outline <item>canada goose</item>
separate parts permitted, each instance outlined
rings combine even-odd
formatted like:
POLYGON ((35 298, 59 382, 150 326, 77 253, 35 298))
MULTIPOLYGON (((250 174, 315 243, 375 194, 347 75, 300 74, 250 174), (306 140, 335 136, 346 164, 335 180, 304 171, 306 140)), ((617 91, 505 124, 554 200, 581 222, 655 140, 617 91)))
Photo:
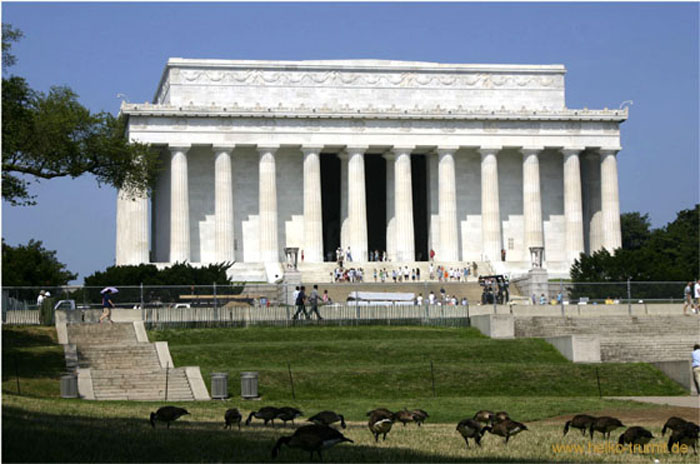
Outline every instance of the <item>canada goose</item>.
POLYGON ((384 414, 388 417, 391 417, 393 421, 395 418, 395 414, 391 411, 385 408, 377 408, 366 413, 366 416, 370 416, 374 413, 380 413, 384 414))
POLYGON ((376 443, 380 434, 382 434, 385 441, 387 433, 391 430, 395 417, 393 413, 383 408, 382 408, 369 412, 368 426, 375 439, 376 443))
POLYGON ((481 410, 474 414, 473 419, 479 422, 485 423, 489 423, 489 424, 493 423, 494 415, 493 411, 487 410, 481 410))
POLYGON ((189 415, 190 413, 185 409, 173 406, 165 406, 158 409, 155 413, 151 411, 150 418, 150 422, 153 428, 156 428, 155 422, 157 421, 166 422, 168 429, 171 422, 175 421, 175 420, 184 415, 189 415))
POLYGON ((505 420, 495 423, 491 426, 485 426, 483 431, 488 431, 493 434, 505 437, 505 443, 507 444, 510 437, 528 429, 525 424, 520 423, 509 419, 505 419, 505 420))
POLYGON ((276 418, 281 419, 285 426, 287 421, 291 421, 294 425, 294 419, 303 415, 302 411, 298 409, 291 407, 283 407, 278 409, 278 413, 276 418))
POLYGON ((401 422, 404 426, 405 427, 407 423, 415 421, 414 420, 414 418, 413 413, 404 408, 403 410, 398 411, 394 414, 395 420, 401 422))
POLYGON ((664 436, 667 429, 674 431, 679 429, 689 422, 679 417, 673 416, 668 419, 662 429, 662 436, 664 436))
POLYGON ((603 416, 596 419, 592 422, 589 428, 591 440, 592 439, 595 431, 601 432, 605 438, 609 438, 611 431, 617 428, 621 427, 625 427, 620 420, 612 417, 607 416, 603 416))
POLYGON ((634 426, 629 428, 619 436, 618 444, 622 445, 629 444, 640 445, 644 445, 648 443, 654 438, 651 432, 644 428, 639 426, 634 426))
POLYGON ((461 435, 465 439, 466 447, 469 448, 469 443, 468 439, 473 438, 475 442, 478 446, 481 446, 481 439, 486 431, 484 426, 480 422, 476 420, 467 418, 459 422, 456 429, 461 435))
POLYGON ((692 447, 696 456, 697 454, 697 444, 700 434, 700 427, 692 423, 687 423, 673 432, 670 437, 667 446, 669 452, 673 453, 673 445, 678 444, 692 447))
POLYGON ((265 427, 270 421, 274 427, 274 420, 277 416, 279 412, 278 408, 269 406, 267 406, 255 411, 251 412, 247 419, 245 424, 247 427, 250 423, 253 417, 264 420, 265 427))
POLYGON ((329 426, 334 423, 339 421, 341 422, 341 426, 344 430, 347 427, 344 420, 344 416, 336 413, 332 411, 322 411, 307 420, 318 425, 324 425, 329 426))
POLYGON ((310 459, 313 459, 314 452, 317 452, 321 461, 323 460, 321 453, 322 450, 329 448, 339 443, 346 442, 354 443, 352 439, 347 438, 341 433, 335 429, 324 425, 319 425, 313 424, 300 427, 295 431, 293 435, 279 438, 272 450, 272 457, 276 459, 282 446, 285 445, 291 448, 299 448, 310 453, 310 459))
POLYGON ((585 436, 587 430, 591 425, 596 418, 592 416, 584 414, 580 414, 575 416, 570 420, 565 423, 563 434, 565 436, 568 431, 570 426, 581 430, 583 436, 585 436))
POLYGON ((504 421, 510 419, 510 418, 507 412, 503 411, 499 411, 501 412, 497 412, 494 416, 494 422, 499 422, 504 421))
POLYGON ((237 424, 240 431, 241 426, 240 424, 242 419, 242 415, 237 408, 233 408, 229 409, 225 412, 225 424, 224 428, 232 428, 232 424, 237 424))
POLYGON ((425 411, 421 409, 415 409, 411 411, 413 415, 414 422, 416 422, 419 427, 420 427, 423 422, 429 417, 429 414, 425 411))

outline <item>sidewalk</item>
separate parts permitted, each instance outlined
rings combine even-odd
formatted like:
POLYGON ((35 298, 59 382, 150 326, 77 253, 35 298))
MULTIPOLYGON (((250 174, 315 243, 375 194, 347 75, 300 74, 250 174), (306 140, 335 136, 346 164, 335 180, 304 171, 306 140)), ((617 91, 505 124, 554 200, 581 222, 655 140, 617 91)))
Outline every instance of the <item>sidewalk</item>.
POLYGON ((608 399, 627 400, 657 404, 664 404, 674 406, 700 409, 700 396, 695 395, 691 396, 628 396, 620 397, 622 396, 606 397, 608 399))

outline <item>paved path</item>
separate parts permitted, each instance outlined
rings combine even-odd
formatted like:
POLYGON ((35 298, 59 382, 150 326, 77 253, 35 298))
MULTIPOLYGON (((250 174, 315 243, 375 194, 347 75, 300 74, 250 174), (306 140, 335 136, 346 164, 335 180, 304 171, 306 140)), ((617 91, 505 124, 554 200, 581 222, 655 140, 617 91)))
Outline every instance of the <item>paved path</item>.
POLYGON ((629 400, 648 403, 663 404, 674 406, 700 409, 700 396, 694 395, 692 396, 633 396, 621 397, 617 396, 613 397, 605 397, 609 399, 629 400))

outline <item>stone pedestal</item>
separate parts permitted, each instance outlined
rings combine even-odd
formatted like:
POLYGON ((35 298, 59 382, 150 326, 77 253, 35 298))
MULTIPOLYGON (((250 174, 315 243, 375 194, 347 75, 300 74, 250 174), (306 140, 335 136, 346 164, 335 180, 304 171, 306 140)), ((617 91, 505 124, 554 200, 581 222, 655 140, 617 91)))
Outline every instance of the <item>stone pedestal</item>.
POLYGON ((546 269, 538 268, 528 270, 528 280, 527 284, 528 292, 528 298, 531 298, 533 294, 536 295, 536 300, 539 305, 539 297, 544 293, 547 298, 547 302, 549 301, 548 284, 548 274, 546 269))

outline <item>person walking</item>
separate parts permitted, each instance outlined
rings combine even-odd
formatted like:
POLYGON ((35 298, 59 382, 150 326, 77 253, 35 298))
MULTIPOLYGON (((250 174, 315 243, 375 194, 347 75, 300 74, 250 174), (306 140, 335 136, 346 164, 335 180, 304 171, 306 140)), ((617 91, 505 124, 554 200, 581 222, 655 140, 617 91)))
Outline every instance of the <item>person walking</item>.
POLYGON ((684 290, 684 301, 685 303, 683 307, 683 314, 688 317, 687 309, 689 306, 694 313, 695 309, 693 302, 693 282, 688 282, 684 290))
POLYGON ((308 299, 308 300, 311 305, 311 309, 310 313, 309 318, 315 313, 319 321, 323 319, 320 314, 318 310, 318 303, 319 297, 318 290, 318 286, 315 284, 313 287, 308 299))
POLYGON ((114 303, 112 302, 111 297, 112 291, 108 290, 103 293, 102 302, 103 312, 99 319, 100 325, 104 319, 108 320, 112 325, 113 323, 111 316, 111 309, 115 307, 114 303))
POLYGON ((292 320, 296 320, 302 311, 307 320, 310 318, 305 308, 305 303, 306 297, 305 290, 305 286, 301 286, 298 294, 296 298, 295 303, 297 307, 297 310, 293 316, 292 320))
POLYGON ((695 344, 693 348, 692 357, 692 365, 693 379, 695 383, 696 388, 696 392, 700 397, 700 344, 695 344))
POLYGON ((700 310, 700 279, 698 279, 694 286, 694 291, 695 305, 694 309, 696 313, 700 310))

